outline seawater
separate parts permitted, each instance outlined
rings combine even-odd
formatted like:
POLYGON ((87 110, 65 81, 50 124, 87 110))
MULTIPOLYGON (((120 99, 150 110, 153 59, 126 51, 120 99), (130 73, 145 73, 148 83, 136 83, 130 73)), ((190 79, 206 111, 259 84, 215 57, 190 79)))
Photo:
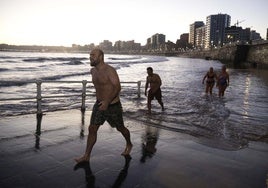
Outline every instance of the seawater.
MULTIPOLYGON (((111 55, 107 54, 104 61, 116 69, 120 78, 121 82, 131 82, 142 81, 141 98, 137 98, 137 84, 122 84, 121 100, 124 108, 124 116, 131 118, 146 124, 188 134, 200 139, 203 143, 226 149, 239 149, 247 146, 250 141, 259 141, 268 143, 268 70, 227 68, 230 75, 230 85, 227 89, 224 98, 220 99, 217 95, 218 90, 215 86, 212 96, 205 94, 205 86, 201 82, 209 67, 213 67, 216 72, 220 71, 222 65, 220 61, 174 57, 131 55, 111 55), (147 74, 145 69, 149 66, 153 67, 155 73, 159 74, 162 80, 162 87, 163 101, 166 109, 163 113, 157 101, 152 101, 152 115, 146 115, 146 98, 144 94, 144 86, 147 74)), ((8 84, 3 81, 54 80, 91 80, 89 60, 89 54, 69 53, 43 53, 9 52, 0 52, 0 99, 19 97, 36 97, 36 84, 8 84)), ((43 83, 42 88, 42 95, 46 96, 67 94, 78 95, 66 98, 57 98, 43 99, 42 104, 43 111, 48 111, 72 109, 79 109, 81 105, 81 98, 82 84, 54 83, 43 83)), ((20 101, 0 101, 0 116, 12 116, 36 112, 36 100, 22 100, 20 101)), ((87 110, 90 110, 95 100, 93 84, 87 84, 87 110)))

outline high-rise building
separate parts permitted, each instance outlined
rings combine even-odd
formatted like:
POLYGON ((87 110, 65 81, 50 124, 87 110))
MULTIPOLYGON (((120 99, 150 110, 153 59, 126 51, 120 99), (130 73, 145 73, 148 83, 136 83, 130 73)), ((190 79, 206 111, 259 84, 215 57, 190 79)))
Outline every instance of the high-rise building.
POLYGON ((205 46, 206 29, 206 28, 205 24, 204 26, 197 28, 196 31, 195 47, 203 49, 205 46))
POLYGON ((156 34, 152 36, 152 37, 147 40, 147 44, 149 48, 149 49, 158 50, 164 50, 165 46, 165 35, 156 33, 156 34))
POLYGON ((194 23, 190 25, 189 40, 188 42, 193 46, 196 46, 196 29, 200 27, 204 26, 204 22, 200 21, 198 21, 194 22, 194 23))
POLYGON ((225 32, 225 28, 229 27, 230 25, 231 19, 230 15, 224 14, 216 14, 218 15, 213 15, 207 16, 206 21, 206 35, 205 44, 205 48, 208 48, 214 46, 222 46, 222 45, 224 41, 225 32))

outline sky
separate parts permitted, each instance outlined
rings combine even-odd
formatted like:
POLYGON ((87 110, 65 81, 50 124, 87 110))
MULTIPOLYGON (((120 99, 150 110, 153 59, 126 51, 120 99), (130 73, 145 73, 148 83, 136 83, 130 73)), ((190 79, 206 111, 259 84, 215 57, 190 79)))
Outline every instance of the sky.
POLYGON ((13 45, 45 45, 68 46, 75 44, 84 45, 92 43, 96 45, 105 40, 113 42, 120 40, 125 41, 135 40, 135 42, 145 45, 148 38, 157 33, 166 34, 166 41, 176 42, 182 33, 189 33, 189 26, 196 21, 201 21, 206 22, 206 17, 210 15, 219 14, 227 14, 231 16, 231 26, 240 21, 239 26, 245 28, 249 27, 259 33, 260 33, 262 38, 266 38, 266 33, 268 26, 268 0, 190 0, 0 0, 0 44, 3 43, 13 45))

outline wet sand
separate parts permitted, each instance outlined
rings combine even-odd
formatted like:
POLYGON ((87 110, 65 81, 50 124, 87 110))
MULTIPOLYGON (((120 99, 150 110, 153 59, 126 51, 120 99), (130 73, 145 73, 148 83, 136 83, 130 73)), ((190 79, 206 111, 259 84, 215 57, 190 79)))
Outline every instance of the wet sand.
POLYGON ((149 126, 125 117, 125 125, 130 129, 133 146, 130 157, 124 157, 120 155, 126 146, 123 137, 106 123, 99 129, 97 142, 93 149, 90 162, 76 165, 74 158, 83 154, 86 145, 87 129, 91 112, 89 111, 83 116, 79 110, 68 110, 66 111, 50 112, 43 115, 42 119, 37 120, 35 114, 12 117, 0 117, 0 187, 68 187, 72 188, 85 187, 161 187, 224 187, 263 188, 268 187, 268 148, 266 143, 256 142, 250 142, 248 147, 237 150, 223 150, 216 147, 210 147, 206 144, 201 144, 196 138, 180 133, 149 126))

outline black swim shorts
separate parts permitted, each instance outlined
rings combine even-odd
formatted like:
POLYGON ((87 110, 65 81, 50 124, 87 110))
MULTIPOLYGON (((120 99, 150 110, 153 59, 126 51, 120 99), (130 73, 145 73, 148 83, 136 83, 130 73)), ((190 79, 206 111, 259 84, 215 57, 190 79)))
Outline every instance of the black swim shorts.
POLYGON ((123 118, 122 113, 123 112, 121 102, 119 101, 115 103, 108 106, 107 110, 104 111, 100 111, 99 108, 98 102, 97 102, 94 104, 90 122, 90 125, 103 125, 106 120, 110 125, 112 127, 117 127, 124 126, 123 118))
POLYGON ((151 90, 149 90, 148 97, 150 100, 153 100, 154 98, 161 101, 162 99, 162 93, 160 88, 154 93, 152 93, 151 90))

